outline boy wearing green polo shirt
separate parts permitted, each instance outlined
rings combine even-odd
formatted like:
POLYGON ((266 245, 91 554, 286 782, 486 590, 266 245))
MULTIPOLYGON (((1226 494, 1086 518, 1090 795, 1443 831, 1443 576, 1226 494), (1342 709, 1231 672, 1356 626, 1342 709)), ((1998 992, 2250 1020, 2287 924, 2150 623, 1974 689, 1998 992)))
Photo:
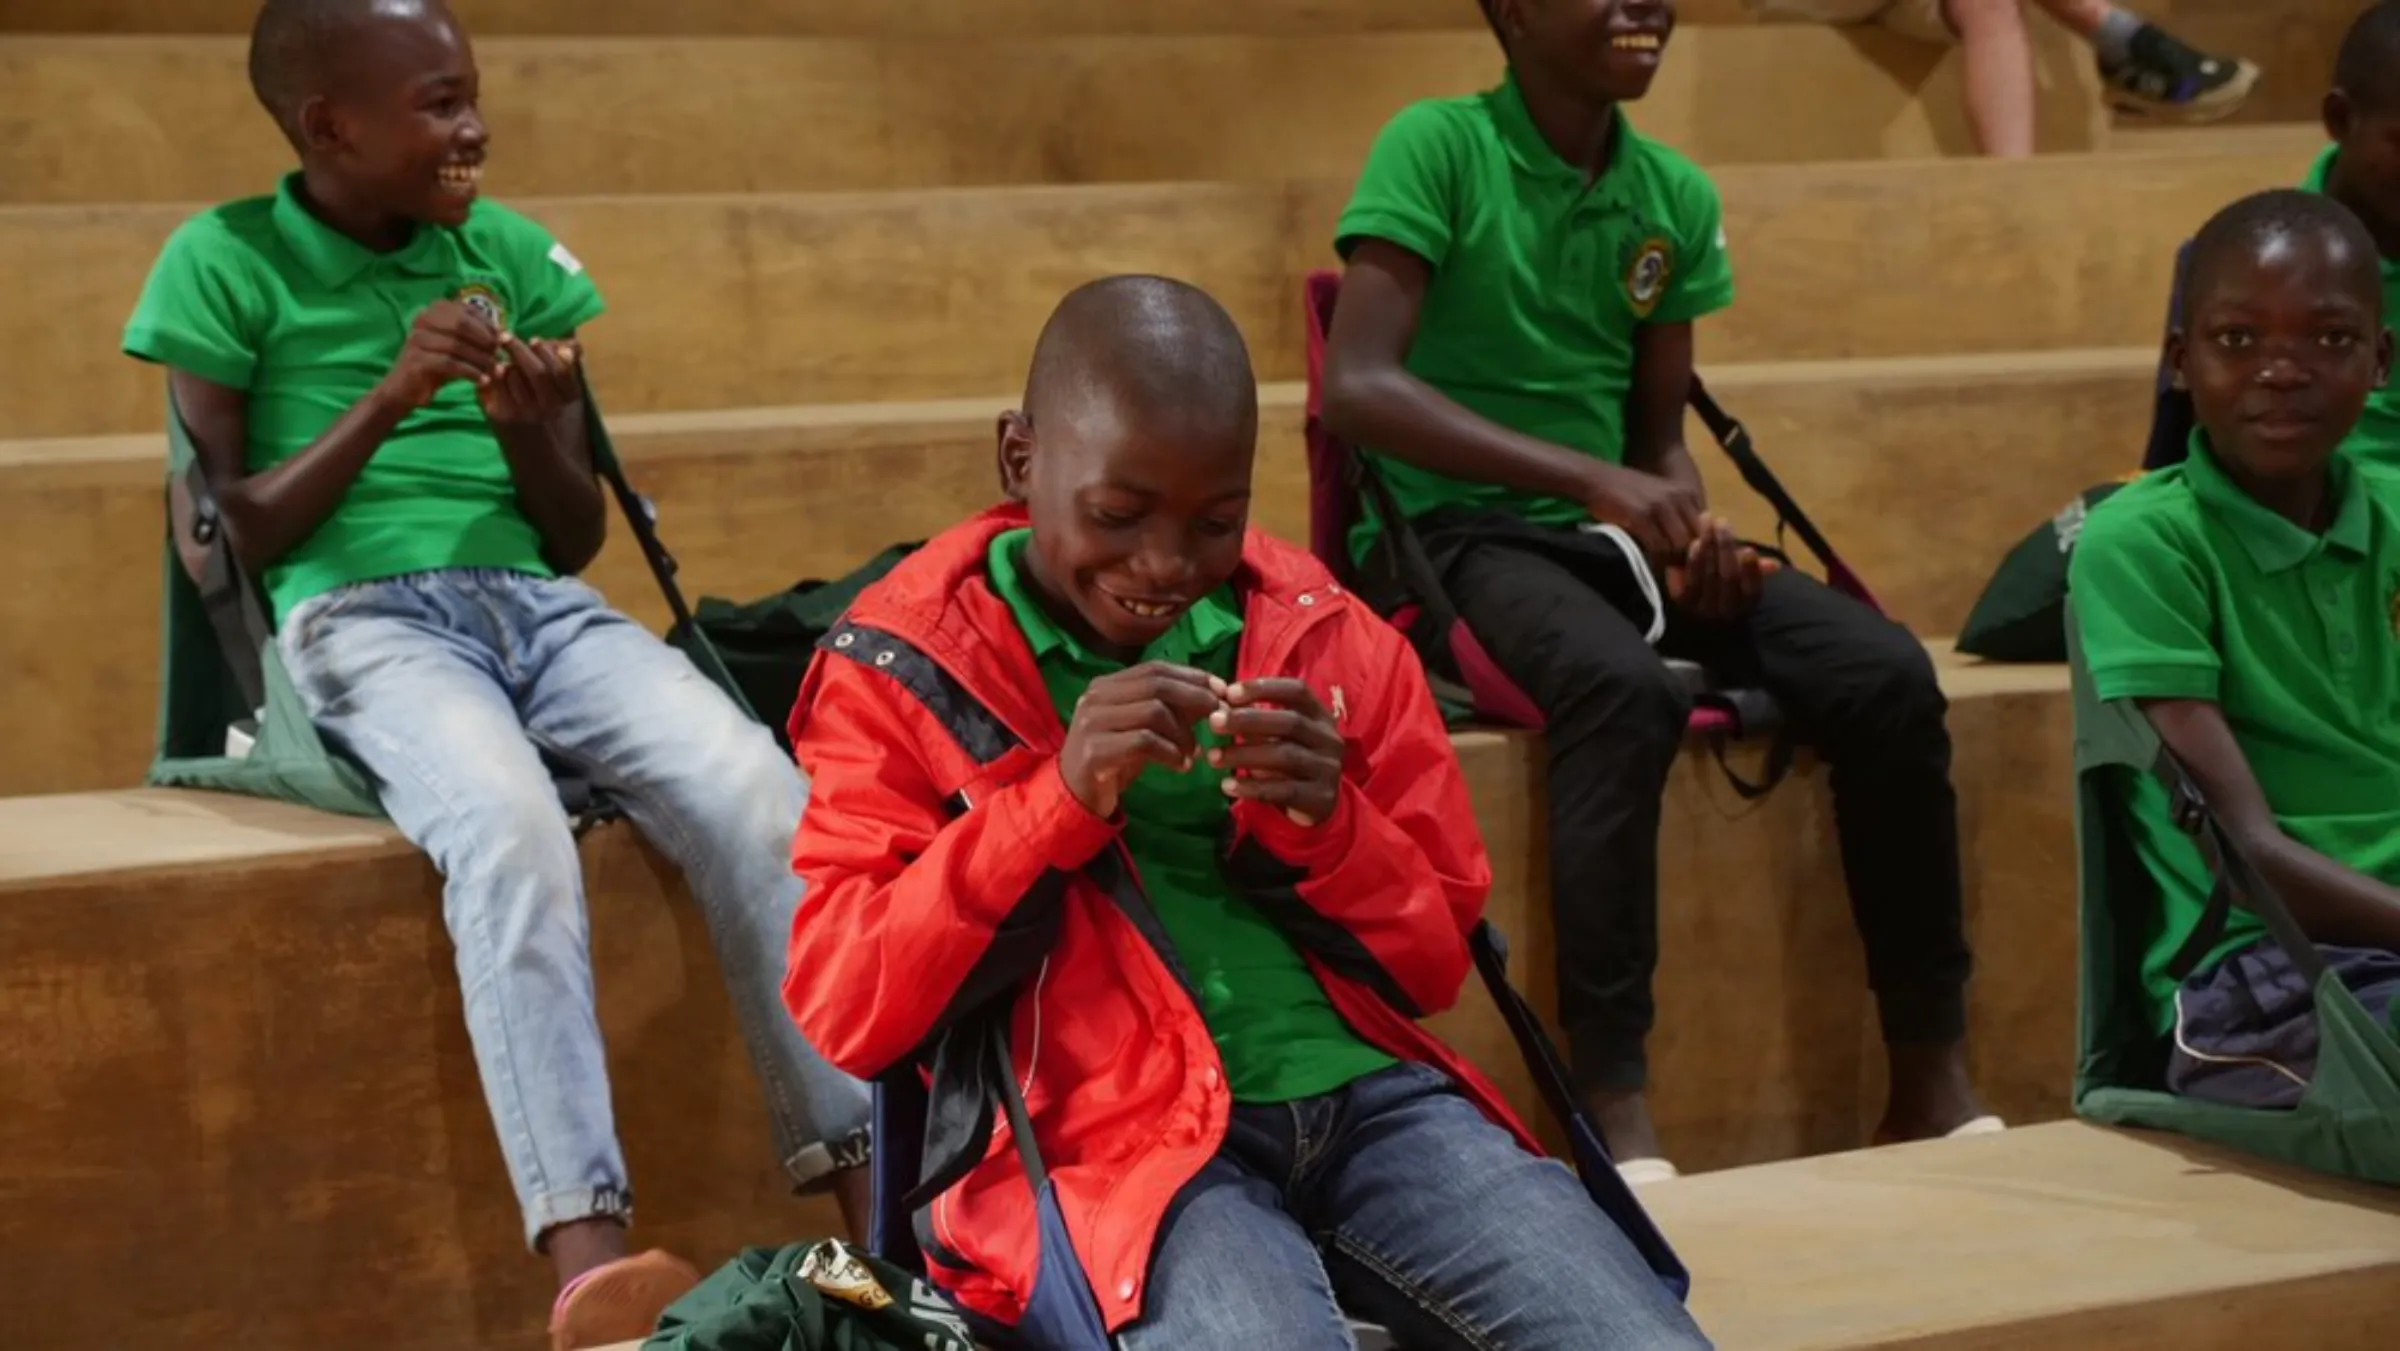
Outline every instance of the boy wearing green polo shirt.
MULTIPOLYGON (((2192 245, 2185 325, 2170 336, 2169 359, 2192 395, 2199 426, 2186 461, 2132 483, 2092 513, 2071 563, 2070 586, 2093 686, 2102 700, 2135 699, 2333 968, 2379 1014, 2400 998, 2400 476, 2337 451, 2388 371, 2392 354, 2374 241, 2354 215, 2330 198, 2285 190, 2241 200, 2212 219, 2192 245)), ((2168 968, 2203 916, 2213 877, 2153 775, 2127 773, 2118 789, 2137 849, 2157 885, 2154 926, 2141 971, 2161 1035, 2173 1040, 2167 1081, 2174 1091, 2244 1106, 2294 1106, 2313 1073, 2317 1042, 2309 985, 2252 913, 2235 911, 2222 943, 2180 984, 2168 968)))
POLYGON ((1125 1351, 1356 1351, 1343 1308, 1425 1351, 1503 1347, 1679 1351, 1708 1344, 1626 1235, 1569 1169, 1542 1156, 1489 1082, 1418 1023, 1458 995, 1491 876, 1447 731, 1406 643, 1303 550, 1246 529, 1257 434, 1256 382, 1240 332, 1209 296, 1165 277, 1110 277, 1070 292, 1039 337, 1022 408, 1000 419, 999 475, 1011 502, 945 532, 859 597, 811 670, 792 719, 795 749, 815 788, 793 855, 811 890, 793 933, 794 967, 830 975, 792 990, 794 1016, 838 1065, 872 1076, 931 1062, 931 1119, 966 1121, 993 1109, 981 1075, 958 1075, 960 1009, 984 1008, 1004 1026, 1055 1225, 1015 1140, 981 1137, 922 1215, 933 1277, 972 1310, 1032 1334, 1086 1302, 1125 1351), (1068 1294, 1066 1234, 1091 1294, 1068 1294))
POLYGON ((1795 572, 1769 569, 1713 515, 1683 434, 1696 320, 1731 303, 1733 284, 1716 188, 1697 166, 1631 127, 1619 105, 1646 93, 1675 21, 1663 0, 1493 0, 1487 8, 1510 61, 1499 89, 1404 109, 1381 134, 1337 231, 1346 270, 1325 366, 1324 416, 1336 433, 1365 448, 1406 522, 1371 521, 1353 545, 1371 572, 1377 530, 1409 528, 1421 539, 1458 613, 1501 667, 1545 712, 1560 1012, 1578 1076, 1612 1150, 1637 1180, 1670 1175, 1644 1097, 1656 949, 1660 803, 1686 728, 1690 695, 1659 654, 1692 658, 1730 678, 1766 687, 1831 765, 1841 851, 1891 1062, 1891 1098, 1878 1138, 1916 1138, 1999 1128, 1979 1107, 1964 1066, 1965 986, 1969 971, 1945 702, 1922 644, 1868 608, 1795 572), (1654 564, 1667 574, 1665 615, 1653 615, 1642 573, 1654 564), (1640 549, 1590 530, 1595 522, 1620 527, 1640 549))
MULTIPOLYGON (((2362 12, 2347 32, 2338 53, 2333 83, 2324 100, 2321 119, 2331 141, 2312 165, 2301 187, 2331 196, 2358 217, 2377 244, 2386 313, 2400 313, 2400 0, 2383 0, 2362 12)), ((2400 469, 2400 389, 2386 382, 2375 389, 2346 449, 2353 456, 2400 469)))
POLYGON ((824 1063, 780 1013, 782 955, 800 887, 781 860, 806 791, 769 736, 672 651, 572 577, 601 547, 606 512, 584 431, 578 331, 604 308, 580 261, 536 223, 477 196, 487 143, 468 38, 439 0, 268 0, 249 52, 253 87, 301 159, 274 194, 224 204, 187 221, 167 242, 124 334, 128 353, 162 365, 239 557, 266 586, 295 690, 328 739, 366 767, 394 824, 439 865, 471 1038, 531 1244, 550 1257, 563 1288, 553 1327, 561 1346, 643 1334, 693 1271, 665 1254, 626 1255, 630 1191, 612 1121, 577 849, 541 752, 569 762, 622 801, 643 832, 685 870, 711 930, 769 1093, 779 1144, 794 1181, 863 1201, 867 1103, 863 1087, 824 1063))

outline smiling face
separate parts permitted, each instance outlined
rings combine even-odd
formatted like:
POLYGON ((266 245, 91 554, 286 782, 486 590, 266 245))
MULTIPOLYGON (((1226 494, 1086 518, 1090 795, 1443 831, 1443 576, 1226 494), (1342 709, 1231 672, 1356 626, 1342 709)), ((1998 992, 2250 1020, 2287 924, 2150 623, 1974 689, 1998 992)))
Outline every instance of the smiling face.
POLYGON ((2389 366, 2392 340, 2381 324, 2377 271, 2371 259, 2356 256, 2364 245, 2326 229, 2277 230, 2228 245, 2213 260, 2195 260, 2187 326, 2170 338, 2169 356, 2193 397, 2195 412, 2219 457, 2242 479, 2252 482, 2288 481, 2318 473, 2359 419, 2371 392, 2381 383, 2389 366))
POLYGON ((300 111, 300 138, 314 170, 333 175, 352 199, 385 215, 441 225, 464 224, 478 195, 489 138, 478 108, 479 76, 469 40, 446 8, 432 0, 379 0, 370 14, 347 26, 326 63, 324 92, 310 98, 300 111))
POLYGON ((1014 412, 1002 418, 1000 454, 1004 489, 1027 506, 1034 528, 1027 569, 1051 616, 1097 652, 1128 662, 1169 630, 1192 605, 1229 580, 1241 563, 1255 447, 1255 419, 1241 425, 1222 418, 1141 417, 1126 402, 1098 392, 1046 415, 1041 426, 1014 412))
POLYGON ((1541 68, 1589 101, 1611 103, 1639 100, 1648 93, 1676 24, 1673 0, 1495 0, 1494 19, 1504 36, 1512 62, 1541 68))

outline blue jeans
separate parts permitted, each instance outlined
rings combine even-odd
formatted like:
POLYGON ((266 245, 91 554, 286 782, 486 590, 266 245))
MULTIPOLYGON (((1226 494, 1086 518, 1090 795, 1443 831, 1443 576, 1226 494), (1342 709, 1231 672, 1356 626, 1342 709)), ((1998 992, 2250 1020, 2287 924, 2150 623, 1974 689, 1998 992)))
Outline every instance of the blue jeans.
POLYGON ((1440 1071, 1412 1062, 1370 1075, 1335 1093, 1288 1103, 1236 1105, 1225 1144, 1171 1208, 1155 1254, 1143 1317, 1119 1336, 1123 1351, 1344 1351, 1355 1345, 1342 1313, 1385 1326, 1410 1351, 1682 1351, 1711 1345, 1563 1164, 1530 1154, 1462 1097, 1440 1071))
POLYGON ((537 746, 585 772, 686 875, 713 939, 743 1035, 762 1082, 781 1156, 796 1185, 816 1188, 865 1156, 870 1101, 863 1085, 831 1067, 805 1042, 784 1007, 780 992, 801 885, 788 861, 807 786, 764 728, 746 717, 681 654, 612 609, 584 583, 501 571, 443 570, 347 586, 304 601, 281 625, 281 653, 303 703, 323 734, 367 768, 396 827, 430 856, 445 878, 444 909, 480 1075, 532 1244, 554 1226, 595 1217, 630 1217, 631 1191, 615 1130, 594 989, 582 871, 570 825, 537 746))

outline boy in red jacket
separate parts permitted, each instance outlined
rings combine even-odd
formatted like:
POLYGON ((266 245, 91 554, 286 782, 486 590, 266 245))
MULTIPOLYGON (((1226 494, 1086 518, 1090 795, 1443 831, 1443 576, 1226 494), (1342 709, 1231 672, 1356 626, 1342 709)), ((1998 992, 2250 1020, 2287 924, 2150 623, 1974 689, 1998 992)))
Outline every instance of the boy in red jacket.
POLYGON ((794 855, 809 890, 795 928, 789 1005, 802 1028, 835 1064, 864 1076, 934 1060, 929 1176, 937 1185, 917 1230, 937 1280, 980 1315, 1025 1323, 1041 1248, 1031 1184, 1005 1121, 944 1154, 945 1125, 986 1106, 969 1099, 941 1035, 974 1008, 995 1011, 1049 1181, 1107 1328, 1131 1351, 1352 1347, 1337 1304, 1422 1347, 1679 1349, 1708 1343, 1566 1167, 1541 1157, 1488 1082, 1416 1024, 1459 994, 1490 877, 1457 762, 1408 647, 1302 551, 1246 530, 1258 409, 1243 341, 1222 308, 1192 287, 1159 278, 1117 277, 1072 292, 1042 333, 1022 410, 999 421, 999 468, 1010 503, 942 535, 860 598, 810 673, 793 718, 794 746, 814 785, 794 855))

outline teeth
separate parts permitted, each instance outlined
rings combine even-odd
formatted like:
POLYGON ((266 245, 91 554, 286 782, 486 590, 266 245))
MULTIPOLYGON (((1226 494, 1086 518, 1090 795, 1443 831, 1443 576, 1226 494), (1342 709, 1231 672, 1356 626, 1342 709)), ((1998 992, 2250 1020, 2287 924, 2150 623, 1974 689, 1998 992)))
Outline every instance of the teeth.
POLYGON ((1174 605, 1139 602, 1119 597, 1118 604, 1136 616, 1146 618, 1157 618, 1171 615, 1177 609, 1174 605))
POLYGON ((482 170, 480 165, 470 164, 454 164, 444 166, 439 173, 440 180, 447 186, 462 189, 471 189, 478 185, 482 170))
POLYGON ((1659 51, 1662 45, 1662 40, 1659 35, 1652 33, 1623 34, 1613 39, 1612 45, 1619 50, 1651 51, 1659 51))

